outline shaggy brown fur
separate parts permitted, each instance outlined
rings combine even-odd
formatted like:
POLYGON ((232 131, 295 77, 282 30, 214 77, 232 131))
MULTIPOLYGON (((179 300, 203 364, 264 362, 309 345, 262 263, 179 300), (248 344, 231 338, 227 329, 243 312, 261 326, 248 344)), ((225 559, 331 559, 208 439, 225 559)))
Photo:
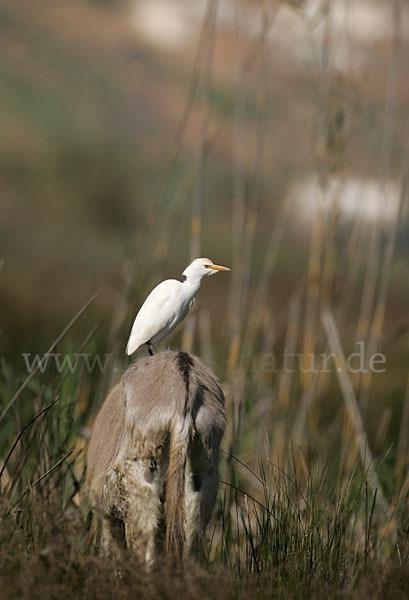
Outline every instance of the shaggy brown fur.
POLYGON ((164 544, 166 551, 182 565, 186 555, 197 552, 200 547, 203 534, 211 516, 217 496, 219 448, 225 425, 223 392, 217 380, 208 368, 197 358, 182 352, 167 351, 137 361, 124 374, 120 383, 111 390, 96 419, 88 453, 87 485, 96 519, 96 542, 102 552, 108 555, 116 555, 124 546, 132 549, 139 558, 149 566, 154 563, 158 552, 164 544))

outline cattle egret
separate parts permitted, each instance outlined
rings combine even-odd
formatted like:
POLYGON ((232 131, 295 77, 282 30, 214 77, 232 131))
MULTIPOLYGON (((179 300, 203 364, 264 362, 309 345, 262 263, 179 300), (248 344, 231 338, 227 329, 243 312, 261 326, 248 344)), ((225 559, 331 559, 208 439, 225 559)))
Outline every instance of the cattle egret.
POLYGON ((157 285, 146 299, 135 318, 125 353, 131 355, 143 344, 147 344, 149 354, 153 354, 154 349, 153 344, 165 337, 182 321, 191 307, 200 288, 202 277, 213 275, 219 271, 230 271, 227 267, 216 265, 208 258, 197 258, 187 267, 182 274, 185 278, 183 282, 173 279, 166 280, 157 285))

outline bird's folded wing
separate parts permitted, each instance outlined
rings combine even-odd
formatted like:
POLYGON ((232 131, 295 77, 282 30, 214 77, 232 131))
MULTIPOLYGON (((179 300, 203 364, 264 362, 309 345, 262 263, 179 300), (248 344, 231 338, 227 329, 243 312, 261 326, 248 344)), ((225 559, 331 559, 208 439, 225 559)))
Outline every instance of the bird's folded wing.
POLYGON ((181 283, 176 280, 166 280, 155 287, 146 299, 135 319, 127 347, 127 353, 130 354, 136 350, 140 345, 147 342, 164 329, 167 328, 174 318, 175 314, 175 296, 177 296, 178 288, 181 283))

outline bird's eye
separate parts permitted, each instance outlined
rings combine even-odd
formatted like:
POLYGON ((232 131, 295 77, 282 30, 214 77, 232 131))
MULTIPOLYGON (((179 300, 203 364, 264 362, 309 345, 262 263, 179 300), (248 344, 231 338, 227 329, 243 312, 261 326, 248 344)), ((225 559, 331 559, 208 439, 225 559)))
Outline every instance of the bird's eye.
POLYGON ((207 264, 203 265, 206 266, 204 267, 210 269, 212 266, 213 265, 207 264))

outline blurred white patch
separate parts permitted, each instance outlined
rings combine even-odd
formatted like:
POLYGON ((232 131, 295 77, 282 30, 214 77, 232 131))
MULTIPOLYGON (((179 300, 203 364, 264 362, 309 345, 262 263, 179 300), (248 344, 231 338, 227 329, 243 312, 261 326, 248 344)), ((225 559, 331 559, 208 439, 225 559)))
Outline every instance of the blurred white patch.
MULTIPOLYGON (((306 64, 318 61, 327 34, 330 41, 329 51, 331 64, 341 69, 353 68, 359 58, 356 53, 358 48, 390 39, 393 34, 393 4, 389 2, 375 2, 371 0, 331 0, 330 11, 325 13, 323 0, 308 0, 305 4, 305 8, 296 10, 283 2, 277 13, 270 34, 271 52, 277 57, 277 50, 285 58, 306 64)), ((131 24, 140 38, 169 50, 179 50, 197 42, 199 32, 208 4, 207 0, 137 0, 132 3, 131 24)), ((217 7, 217 29, 235 33, 238 24, 241 31, 250 39, 257 38, 262 30, 263 11, 259 6, 248 3, 237 4, 236 0, 221 0, 217 7)), ((401 4, 401 35, 408 38, 409 26, 409 11, 407 5, 401 4)))
POLYGON ((199 26, 205 14, 206 2, 202 0, 195 2, 160 0, 138 0, 133 4, 131 12, 131 24, 133 28, 140 37, 153 44, 168 49, 177 49, 188 45, 196 40, 199 26))
MULTIPOLYGON (((306 3, 305 9, 296 11, 284 5, 277 15, 272 42, 276 42, 288 56, 302 63, 318 62, 328 39, 328 57, 331 65, 341 70, 347 70, 356 66, 357 60, 359 64, 362 58, 357 51, 371 45, 390 39, 393 34, 393 4, 361 0, 332 0, 329 11, 324 13, 322 0, 311 0, 306 3)), ((402 14, 404 23, 408 24, 408 10, 403 10, 402 14)), ((402 34, 406 31, 402 23, 402 34)))
POLYGON ((348 220, 360 218, 370 222, 377 221, 387 224, 391 223, 396 219, 401 190, 399 185, 391 180, 383 184, 375 179, 352 176, 345 178, 333 177, 329 179, 325 190, 320 186, 316 177, 311 177, 293 186, 290 191, 295 204, 296 216, 304 220, 313 220, 318 210, 325 210, 336 209, 342 217, 348 220))

